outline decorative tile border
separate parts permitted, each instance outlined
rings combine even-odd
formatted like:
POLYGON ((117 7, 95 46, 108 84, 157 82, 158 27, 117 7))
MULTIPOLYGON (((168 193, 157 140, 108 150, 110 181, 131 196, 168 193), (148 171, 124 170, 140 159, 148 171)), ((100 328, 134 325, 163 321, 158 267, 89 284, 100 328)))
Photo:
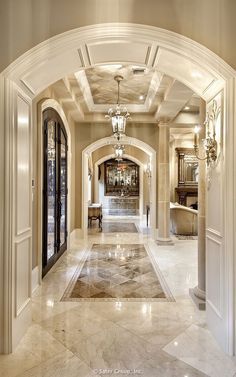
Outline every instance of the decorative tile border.
MULTIPOLYGON (((131 302, 174 302, 175 300, 164 278, 158 265, 157 264, 149 247, 147 244, 136 244, 139 246, 143 246, 146 251, 154 270, 156 275, 165 294, 166 298, 122 298, 124 297, 118 298, 119 297, 111 298, 92 298, 94 297, 88 298, 74 298, 70 297, 77 281, 79 277, 90 252, 95 244, 91 244, 84 252, 76 270, 61 299, 61 301, 82 302, 131 302)), ((117 245, 116 243, 112 245, 117 245)))

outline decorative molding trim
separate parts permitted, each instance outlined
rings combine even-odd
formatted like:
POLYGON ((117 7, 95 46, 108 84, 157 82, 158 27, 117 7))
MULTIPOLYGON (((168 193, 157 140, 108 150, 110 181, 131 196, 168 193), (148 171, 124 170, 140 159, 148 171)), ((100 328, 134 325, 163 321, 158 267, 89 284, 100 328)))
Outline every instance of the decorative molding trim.
POLYGON ((209 233, 209 238, 211 238, 211 236, 214 236, 220 239, 224 238, 223 237, 223 235, 218 231, 211 228, 206 228, 207 237, 209 233))
MULTIPOLYGON (((235 75, 235 71, 217 55, 198 43, 182 35, 167 30, 149 26, 137 24, 121 23, 108 23, 104 24, 96 24, 71 30, 53 37, 41 43, 25 53, 3 71, 3 75, 10 78, 19 84, 19 81, 27 74, 28 75, 36 69, 39 71, 46 69, 43 63, 45 60, 45 55, 49 57, 49 65, 51 57, 55 61, 56 57, 69 51, 76 51, 80 50, 82 55, 81 65, 87 61, 90 67, 92 64, 92 59, 86 51, 87 46, 114 42, 142 43, 151 49, 156 49, 158 40, 158 56, 160 48, 163 51, 169 51, 191 62, 205 71, 211 74, 216 81, 212 87, 223 86, 224 81, 235 75)), ((186 84, 191 86, 191 82, 186 82, 182 76, 177 78, 186 84)), ((197 93, 208 99, 208 93, 197 93)), ((155 63, 148 58, 147 65, 155 63)), ((191 87, 195 92, 199 92, 197 87, 191 87)), ((146 64, 137 61, 136 64, 146 64)), ((41 87, 37 93, 45 88, 41 87)), ((65 75, 68 73, 65 66, 65 75)), ((157 61, 157 55, 154 60, 157 61)), ((28 91, 32 91, 30 87, 28 91)))
MULTIPOLYGON (((126 136, 122 136, 120 142, 123 144, 128 145, 132 145, 140 149, 146 153, 151 157, 151 155, 156 153, 156 152, 151 146, 140 140, 136 138, 126 136)), ((86 147, 83 152, 87 154, 90 154, 97 149, 105 145, 112 145, 116 143, 117 142, 113 135, 109 137, 106 137, 98 140, 86 147)))
POLYGON ((39 286, 39 268, 37 265, 32 271, 32 277, 31 281, 32 281, 31 289, 32 295, 35 291, 39 286))
MULTIPOLYGON (((216 308, 216 307, 210 299, 208 294, 207 293, 206 300, 208 304, 209 302, 211 306, 214 311, 215 311, 217 316, 222 320, 223 320, 223 312, 224 304, 223 300, 224 296, 223 294, 224 280, 225 279, 223 265, 223 257, 222 244, 222 240, 218 240, 213 237, 210 237, 208 234, 206 237, 206 246, 208 246, 207 242, 210 240, 210 242, 217 244, 219 248, 218 249, 220 262, 219 263, 219 272, 220 270, 219 277, 219 282, 220 286, 219 291, 219 308, 216 308)), ((212 251, 207 248, 206 249, 206 267, 209 263, 208 259, 211 252, 212 251)), ((209 276, 207 276, 206 282, 206 286, 208 284, 209 276)), ((211 276, 212 280, 213 276, 211 276)))
POLYGON ((208 304, 211 308, 221 320, 223 319, 222 315, 212 302, 212 301, 207 298, 206 300, 207 306, 208 304))

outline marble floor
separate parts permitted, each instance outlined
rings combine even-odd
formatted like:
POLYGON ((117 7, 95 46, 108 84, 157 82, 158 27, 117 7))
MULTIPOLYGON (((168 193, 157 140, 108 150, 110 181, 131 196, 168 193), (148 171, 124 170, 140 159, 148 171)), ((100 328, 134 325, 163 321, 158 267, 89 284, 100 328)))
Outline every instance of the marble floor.
POLYGON ((131 223, 119 222, 104 221, 103 224, 102 228, 102 232, 107 233, 119 233, 117 232, 126 233, 137 233, 138 231, 136 225, 135 227, 135 223, 131 223))
MULTIPOLYGON (((97 233, 89 235, 86 239, 74 239, 70 248, 56 264, 33 294, 32 306, 33 322, 13 354, 0 356, 0 377, 82 377, 124 375, 151 377, 233 377, 236 372, 236 364, 235 359, 224 354, 219 348, 207 329, 205 321, 205 313, 197 310, 188 295, 188 288, 196 286, 197 272, 197 240, 175 240, 174 246, 157 246, 148 233, 97 233), (79 264, 93 244, 144 244, 148 246, 157 262, 167 285, 176 300, 172 302, 122 302, 118 300, 110 302, 64 302, 61 298, 79 264)), ((138 228, 142 231, 142 224, 137 224, 138 228)))
POLYGON ((63 297, 64 301, 98 300, 121 301, 142 301, 165 300, 172 299, 168 293, 165 293, 161 284, 158 266, 152 261, 144 244, 93 244, 91 250, 88 251, 82 266, 79 265, 63 297))

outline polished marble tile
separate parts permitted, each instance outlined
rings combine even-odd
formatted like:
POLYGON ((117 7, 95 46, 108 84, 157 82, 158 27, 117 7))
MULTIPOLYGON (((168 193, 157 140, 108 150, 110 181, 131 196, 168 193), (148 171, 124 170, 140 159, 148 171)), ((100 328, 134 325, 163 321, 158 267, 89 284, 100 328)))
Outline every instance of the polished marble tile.
POLYGON ((59 314, 44 321, 41 324, 53 337, 59 341, 66 347, 70 349, 73 344, 81 341, 92 335, 104 330, 112 329, 116 325, 110 321, 99 316, 93 311, 90 310, 89 306, 79 306, 75 308, 70 310, 65 313, 59 314))
POLYGON ((180 360, 205 373, 211 377, 234 377, 236 373, 236 358, 226 355, 220 348, 211 334, 208 329, 206 329, 193 324, 184 331, 163 348, 164 351, 180 360))
POLYGON ((146 362, 146 363, 139 365, 140 370, 142 371, 142 375, 146 377, 207 377, 209 376, 183 362, 179 360, 174 359, 170 357, 164 352, 159 352, 155 358, 146 362))
POLYGON ((37 366, 34 367, 19 375, 18 377, 94 377, 94 374, 90 368, 82 361, 70 351, 66 350, 66 351, 55 356, 37 366))
MULTIPOLYGON (((0 356, 0 377, 88 377, 97 376, 95 368, 114 367, 130 370, 134 368, 143 372, 133 376, 156 377, 205 377, 211 369, 203 369, 200 362, 191 365, 190 359, 182 360, 183 355, 179 352, 178 357, 163 350, 168 344, 172 344, 175 339, 181 340, 181 333, 194 340, 195 344, 209 354, 214 354, 215 369, 219 358, 219 366, 223 359, 225 370, 219 369, 222 373, 221 377, 233 377, 228 372, 234 371, 231 358, 220 359, 224 356, 215 353, 214 342, 210 341, 206 329, 205 313, 197 310, 189 297, 188 289, 195 286, 197 282, 197 242, 193 240, 187 241, 176 240, 175 245, 170 247, 158 247, 148 234, 136 233, 99 233, 90 235, 85 239, 74 239, 70 250, 66 252, 44 279, 42 284, 33 295, 33 325, 12 355, 0 356), (175 296, 176 302, 158 301, 122 301, 118 299, 114 301, 87 301, 73 302, 59 301, 78 266, 82 270, 85 257, 93 245, 97 243, 91 263, 90 274, 94 287, 102 292, 98 293, 102 297, 104 287, 112 287, 132 280, 137 283, 144 281, 151 285, 155 283, 152 272, 143 272, 148 264, 144 257, 139 258, 144 243, 151 260, 155 260, 175 296), (107 261, 103 258, 109 251, 108 243, 114 245, 113 252, 117 247, 121 250, 127 244, 139 245, 131 249, 136 258, 135 267, 128 268, 125 260, 116 263, 109 261, 112 273, 107 275, 104 271, 107 261), (99 271, 102 277, 97 274, 97 258, 101 264, 99 271), (104 254, 99 253, 100 245, 103 245, 104 254), (139 275, 142 267, 143 274, 139 275), (203 333, 197 329, 202 328, 203 333)), ((81 279, 82 283, 87 281, 87 271, 81 279)), ((104 377, 113 375, 103 372, 104 377)), ((199 348, 192 348, 192 350, 199 352, 199 348)), ((124 222, 132 222, 129 218, 124 222)))
POLYGON ((142 360, 145 361, 155 357, 155 349, 152 345, 133 334, 126 331, 120 327, 114 325, 114 327, 107 329, 106 328, 102 331, 79 342, 74 344, 70 351, 76 354, 79 358, 84 360, 92 369, 104 368, 104 369, 108 368, 112 369, 116 368, 125 369, 131 369, 138 368, 142 360))
POLYGON ((143 244, 94 244, 92 247, 82 268, 77 270, 63 297, 63 300, 98 299, 113 299, 117 298, 122 299, 167 299, 166 295, 159 280, 145 248, 143 244))
POLYGON ((17 376, 27 370, 41 364, 41 363, 58 354, 66 351, 66 348, 58 341, 40 326, 38 325, 32 325, 28 330, 26 334, 19 345, 16 349, 13 354, 7 355, 0 355, 0 377, 13 377, 17 376))
POLYGON ((102 228, 102 232, 105 233, 118 233, 116 232, 123 233, 138 233, 137 227, 136 227, 134 223, 114 222, 103 222, 102 228))

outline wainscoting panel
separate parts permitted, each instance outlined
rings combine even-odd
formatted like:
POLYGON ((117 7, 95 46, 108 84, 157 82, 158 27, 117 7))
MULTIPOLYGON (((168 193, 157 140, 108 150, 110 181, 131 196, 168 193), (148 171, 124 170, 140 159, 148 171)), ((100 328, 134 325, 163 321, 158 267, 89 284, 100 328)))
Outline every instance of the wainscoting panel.
POLYGON ((28 238, 24 239, 16 244, 15 252, 16 270, 15 289, 16 293, 15 308, 15 314, 17 318, 28 303, 30 299, 31 293, 31 282, 29 278, 30 277, 29 272, 31 259, 30 256, 31 250, 30 246, 31 244, 30 235, 28 238))
POLYGON ((31 178, 30 169, 30 140, 29 107, 27 103, 24 99, 19 96, 17 98, 17 110, 18 112, 17 117, 16 140, 16 159, 15 163, 16 173, 16 205, 17 203, 16 212, 16 230, 17 236, 30 229, 30 208, 31 208, 29 199, 30 195, 30 183, 31 178))
POLYGON ((207 272, 208 270, 207 279, 207 301, 211 308, 211 309, 215 311, 216 315, 222 318, 222 294, 221 290, 222 286, 222 251, 221 242, 208 235, 206 239, 207 243, 207 248, 209 251, 207 254, 207 272), (215 275, 215 280, 209 278, 215 275))
POLYGON ((30 308, 32 268, 32 258, 31 254, 32 244, 32 220, 31 209, 32 205, 31 184, 31 121, 30 100, 21 93, 16 86, 14 87, 15 93, 14 109, 15 113, 13 133, 14 142, 13 153, 13 196, 12 205, 13 225, 13 245, 12 254, 13 260, 12 283, 13 302, 12 311, 12 350, 16 346, 24 333, 31 322, 31 310, 30 308))
MULTIPOLYGON (((224 186, 223 143, 223 135, 222 131, 223 123, 223 94, 221 91, 213 100, 208 103, 206 110, 212 114, 213 105, 216 105, 217 118, 215 123, 216 129, 216 137, 218 145, 218 157, 215 165, 207 167, 207 181, 206 198, 207 202, 206 221, 207 226, 206 235, 206 302, 207 322, 208 326, 223 349, 227 350, 227 304, 226 306, 227 298, 225 292, 227 279, 225 266, 226 262, 226 255, 224 238, 225 236, 225 231, 223 223, 225 210, 223 197, 225 188, 224 186)), ((210 131, 212 134, 214 124, 210 121, 210 131)))

